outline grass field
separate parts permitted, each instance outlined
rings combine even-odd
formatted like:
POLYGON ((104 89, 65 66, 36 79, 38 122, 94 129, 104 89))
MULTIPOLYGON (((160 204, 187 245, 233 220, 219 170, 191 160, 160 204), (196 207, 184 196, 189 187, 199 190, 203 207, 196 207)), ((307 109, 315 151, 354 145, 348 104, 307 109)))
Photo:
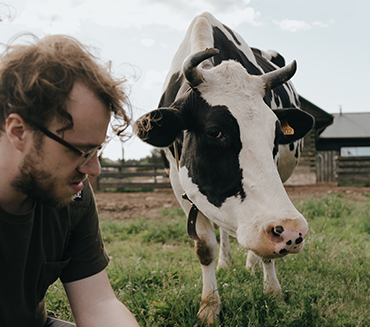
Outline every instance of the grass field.
MULTIPOLYGON (((349 200, 337 194, 324 197, 320 200, 307 200, 295 203, 296 207, 304 214, 309 223, 310 231, 307 237, 304 250, 296 255, 291 255, 276 261, 277 274, 282 287, 283 298, 269 298, 263 294, 262 269, 258 269, 253 277, 245 268, 246 251, 238 246, 234 239, 231 243, 233 260, 233 265, 229 268, 217 271, 218 285, 222 303, 220 326, 230 327, 239 326, 370 326, 370 202, 349 200)), ((193 249, 193 245, 186 235, 186 220, 180 209, 165 209, 163 213, 163 220, 148 220, 142 217, 129 221, 101 221, 101 228, 106 247, 111 259, 108 271, 112 286, 120 300, 133 312, 141 326, 203 326, 195 315, 199 307, 202 283, 201 269, 193 249)), ((49 288, 46 300, 48 309, 53 310, 61 319, 72 320, 62 286, 59 282, 49 288)))

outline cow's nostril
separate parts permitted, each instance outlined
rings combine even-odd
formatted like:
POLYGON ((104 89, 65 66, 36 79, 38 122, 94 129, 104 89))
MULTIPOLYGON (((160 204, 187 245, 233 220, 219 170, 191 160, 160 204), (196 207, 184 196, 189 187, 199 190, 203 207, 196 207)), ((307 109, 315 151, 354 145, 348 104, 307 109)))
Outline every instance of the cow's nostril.
POLYGON ((277 233, 275 232, 276 228, 274 229, 273 227, 271 230, 272 241, 275 243, 279 243, 284 241, 283 237, 282 237, 277 233))
POLYGON ((281 226, 279 225, 275 227, 275 232, 278 234, 282 234, 284 232, 284 228, 281 226))

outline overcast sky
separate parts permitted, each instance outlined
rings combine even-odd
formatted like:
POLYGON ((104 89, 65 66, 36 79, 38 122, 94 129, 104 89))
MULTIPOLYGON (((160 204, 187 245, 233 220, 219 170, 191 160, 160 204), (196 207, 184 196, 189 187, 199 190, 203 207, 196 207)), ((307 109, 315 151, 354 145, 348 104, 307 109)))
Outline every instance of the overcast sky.
MULTIPOLYGON (((369 95, 368 91, 370 71, 369 59, 370 47, 370 21, 369 16, 370 2, 366 0, 337 1, 317 0, 62 0, 0 0, 0 43, 7 43, 13 35, 24 32, 31 32, 40 37, 50 34, 67 34, 92 47, 94 53, 105 61, 112 61, 114 74, 126 76, 132 84, 129 96, 132 104, 135 118, 157 107, 161 95, 163 83, 173 57, 193 18, 204 11, 209 11, 219 20, 239 33, 249 45, 265 50, 272 49, 282 54, 288 63, 296 58, 298 65, 298 71, 292 80, 299 94, 329 113, 337 113, 341 105, 344 112, 370 112, 369 95)), ((150 154, 151 147, 134 137, 123 146, 125 159, 133 158, 138 159, 150 154)), ((102 156, 116 160, 122 157, 121 144, 113 140, 102 156)))

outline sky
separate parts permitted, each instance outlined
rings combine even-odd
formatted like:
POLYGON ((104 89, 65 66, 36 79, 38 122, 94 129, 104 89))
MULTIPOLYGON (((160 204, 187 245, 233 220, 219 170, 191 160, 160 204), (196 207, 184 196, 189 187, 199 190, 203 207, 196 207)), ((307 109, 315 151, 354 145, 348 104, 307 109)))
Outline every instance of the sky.
MULTIPOLYGON (((112 74, 120 77, 125 76, 128 82, 127 90, 132 107, 134 120, 151 110, 156 109, 162 93, 162 87, 173 57, 184 37, 187 29, 193 19, 204 11, 210 12, 220 21, 240 34, 248 45, 264 50, 275 50, 284 56, 287 63, 295 59, 298 64, 298 70, 292 81, 298 93, 328 113, 338 113, 341 106, 343 112, 370 112, 369 88, 370 65, 366 64, 370 51, 370 21, 368 17, 370 2, 366 0, 337 1, 319 0, 64 0, 0 0, 0 43, 7 44, 12 37, 20 33, 32 33, 41 38, 50 34, 66 34, 74 37, 88 46, 92 52, 105 62, 112 61, 112 74)), ((114 139, 104 151, 103 157, 113 159, 139 159, 149 155, 152 148, 134 136, 124 144, 114 139)))

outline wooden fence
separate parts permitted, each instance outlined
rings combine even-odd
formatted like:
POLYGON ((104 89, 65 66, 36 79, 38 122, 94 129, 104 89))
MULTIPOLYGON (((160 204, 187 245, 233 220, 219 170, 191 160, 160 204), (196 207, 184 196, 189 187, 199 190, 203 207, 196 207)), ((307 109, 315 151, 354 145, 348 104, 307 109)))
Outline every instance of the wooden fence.
POLYGON ((338 186, 346 186, 350 185, 357 186, 370 186, 370 157, 339 157, 338 160, 337 166, 338 186))
POLYGON ((98 178, 96 188, 99 189, 119 189, 117 188, 142 189, 169 188, 171 187, 168 175, 163 166, 161 165, 136 165, 104 164, 102 167, 101 173, 98 178))
POLYGON ((316 155, 316 181, 319 183, 336 183, 338 178, 337 173, 337 167, 338 163, 337 163, 339 155, 338 151, 318 151, 316 155))
MULTIPOLYGON (((146 189, 171 188, 169 178, 167 173, 162 165, 134 165, 104 164, 100 175, 97 180, 91 180, 94 189, 146 189)), ((341 157, 336 155, 336 153, 325 153, 323 152, 317 162, 317 182, 334 182, 341 186, 370 186, 370 157, 341 157)))

